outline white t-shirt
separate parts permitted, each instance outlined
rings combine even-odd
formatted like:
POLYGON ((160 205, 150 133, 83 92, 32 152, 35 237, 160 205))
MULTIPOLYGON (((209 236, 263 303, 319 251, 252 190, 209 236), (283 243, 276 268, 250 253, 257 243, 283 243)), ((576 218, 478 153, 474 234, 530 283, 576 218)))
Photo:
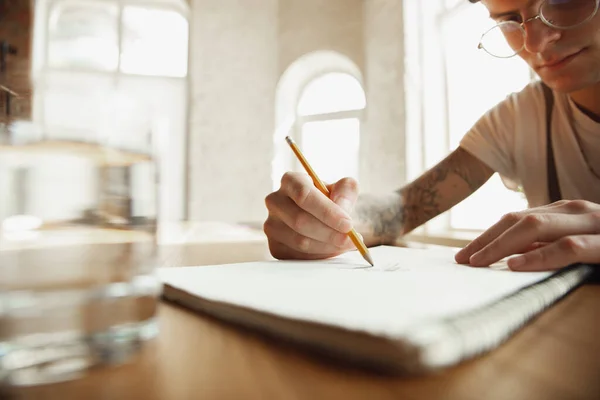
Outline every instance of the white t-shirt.
MULTIPOLYGON (((506 186, 514 190, 520 186, 524 192, 531 208, 549 203, 547 180, 545 102, 541 82, 535 82, 530 84, 521 91, 511 95, 486 113, 461 140, 460 146, 475 156, 501 175, 506 186)), ((584 199, 600 204, 600 179, 591 172, 588 165, 600 176, 600 124, 581 111, 573 102, 568 95, 554 92, 554 106, 552 116, 552 141, 558 180, 563 199, 584 199)))

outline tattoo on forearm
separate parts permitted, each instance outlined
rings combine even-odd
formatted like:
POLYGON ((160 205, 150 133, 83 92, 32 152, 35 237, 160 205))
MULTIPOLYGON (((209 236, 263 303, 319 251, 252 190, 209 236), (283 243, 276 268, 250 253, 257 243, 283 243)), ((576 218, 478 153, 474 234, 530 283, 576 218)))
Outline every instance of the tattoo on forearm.
POLYGON ((364 228, 362 230, 368 236, 367 240, 371 245, 378 244, 391 244, 400 235, 403 221, 402 208, 402 200, 399 193, 393 193, 384 197, 368 195, 361 195, 357 204, 355 211, 359 221, 364 228))
POLYGON ((447 157, 416 180, 399 191, 403 199, 402 218, 404 222, 402 232, 407 233, 454 206, 474 192, 486 182, 492 175, 494 171, 462 148, 458 148, 447 157))
POLYGON ((494 171, 465 150, 460 147, 443 161, 436 166, 441 170, 443 165, 448 172, 449 173, 453 173, 462 179, 468 186, 471 191, 469 194, 473 193, 478 189, 493 175, 494 171))
POLYGON ((372 236, 371 241, 380 244, 387 244, 392 243, 400 236, 407 233, 454 206, 479 188, 490 178, 494 171, 481 162, 462 148, 458 148, 446 158, 413 182, 387 197, 361 196, 356 209, 356 213, 362 223, 366 226, 365 230, 372 236))
POLYGON ((400 218, 403 222, 402 233, 406 233, 443 212, 440 202, 440 195, 438 187, 439 183, 447 179, 449 171, 443 168, 436 166, 429 171, 424 175, 411 184, 399 190, 403 203, 400 218))

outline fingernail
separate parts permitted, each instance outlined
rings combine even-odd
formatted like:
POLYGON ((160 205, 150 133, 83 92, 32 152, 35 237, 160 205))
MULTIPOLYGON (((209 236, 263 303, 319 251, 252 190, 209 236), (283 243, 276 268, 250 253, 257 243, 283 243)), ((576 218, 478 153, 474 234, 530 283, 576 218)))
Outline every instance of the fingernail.
POLYGON ((337 230, 343 233, 345 233, 349 232, 352 228, 352 221, 348 219, 344 218, 340 220, 340 221, 338 224, 337 230))
POLYGON ((525 264, 526 260, 524 256, 516 256, 507 260, 507 264, 510 269, 517 269, 525 264))
POLYGON ((345 198, 339 198, 336 203, 343 209, 347 212, 349 213, 351 212, 353 207, 352 202, 345 198))

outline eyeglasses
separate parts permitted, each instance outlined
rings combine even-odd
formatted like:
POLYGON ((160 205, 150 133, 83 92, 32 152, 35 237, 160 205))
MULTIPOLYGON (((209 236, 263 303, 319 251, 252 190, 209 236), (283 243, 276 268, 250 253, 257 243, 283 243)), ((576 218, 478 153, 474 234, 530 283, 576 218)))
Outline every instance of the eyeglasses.
POLYGON ((509 58, 514 56, 521 52, 525 47, 526 32, 524 26, 528 23, 537 19, 541 20, 544 24, 552 28, 563 30, 573 29, 591 20, 596 14, 599 8, 600 0, 545 0, 541 5, 537 15, 522 22, 512 21, 507 21, 501 22, 484 33, 481 38, 478 48, 484 50, 492 56, 500 58, 509 58))

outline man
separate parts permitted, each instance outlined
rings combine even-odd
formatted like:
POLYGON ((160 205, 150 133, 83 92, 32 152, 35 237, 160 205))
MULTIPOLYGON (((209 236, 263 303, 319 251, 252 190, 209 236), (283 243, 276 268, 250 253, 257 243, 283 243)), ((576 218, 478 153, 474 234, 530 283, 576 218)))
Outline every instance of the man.
POLYGON ((484 115, 465 136, 456 150, 416 180, 387 196, 358 195, 357 182, 347 177, 330 186, 330 199, 321 194, 304 173, 286 173, 282 179, 280 189, 266 197, 269 214, 264 226, 272 255, 277 258, 316 259, 331 257, 355 248, 346 235, 353 225, 363 236, 367 246, 393 243, 396 239, 457 204, 478 189, 496 172, 523 188, 531 208, 507 215, 456 254, 456 262, 484 267, 510 255, 508 266, 515 270, 555 269, 577 262, 600 263, 600 23, 599 0, 481 0, 498 26, 482 36, 481 47, 492 55, 500 57, 519 55, 543 81, 530 84, 524 90, 509 97, 484 115), (498 36, 504 36, 506 43, 496 41, 498 36), (551 89, 545 93, 544 84, 551 89))

